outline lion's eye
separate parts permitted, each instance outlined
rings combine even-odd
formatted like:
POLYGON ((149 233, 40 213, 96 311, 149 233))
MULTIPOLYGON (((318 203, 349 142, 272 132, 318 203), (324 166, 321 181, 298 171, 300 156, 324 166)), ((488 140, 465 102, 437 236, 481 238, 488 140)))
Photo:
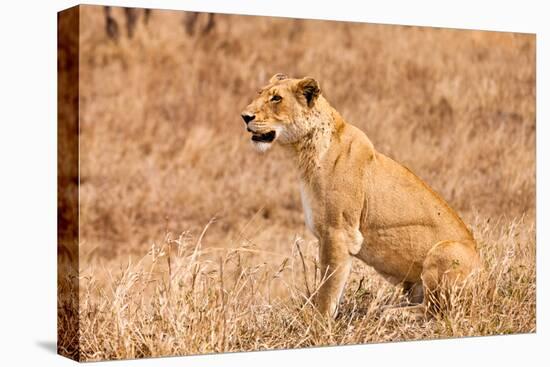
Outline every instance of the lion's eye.
POLYGON ((278 95, 273 95, 275 96, 272 96, 270 100, 274 102, 278 102, 282 100, 282 97, 278 95))

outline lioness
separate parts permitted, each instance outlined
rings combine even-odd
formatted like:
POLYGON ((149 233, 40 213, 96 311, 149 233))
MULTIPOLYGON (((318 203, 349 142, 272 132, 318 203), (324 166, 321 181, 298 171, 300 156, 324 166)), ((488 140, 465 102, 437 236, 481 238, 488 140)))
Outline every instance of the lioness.
POLYGON ((318 82, 312 78, 294 79, 276 73, 241 114, 247 130, 252 133, 251 141, 259 151, 266 151, 276 141, 289 152, 299 171, 301 195, 306 225, 319 240, 319 256, 321 271, 325 278, 315 299, 316 306, 322 314, 335 316, 345 284, 350 272, 353 256, 373 267, 392 284, 402 284, 411 302, 407 307, 410 311, 423 312, 436 296, 441 285, 464 280, 480 263, 475 242, 471 233, 453 209, 425 183, 405 167, 375 150, 372 143, 362 131, 345 121, 322 95, 318 82))

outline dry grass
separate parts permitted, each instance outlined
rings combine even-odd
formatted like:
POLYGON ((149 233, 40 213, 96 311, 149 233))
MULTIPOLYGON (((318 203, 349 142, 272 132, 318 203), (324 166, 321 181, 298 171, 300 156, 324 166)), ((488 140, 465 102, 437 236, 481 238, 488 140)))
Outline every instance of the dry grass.
POLYGON ((319 319, 308 301, 318 285, 314 271, 316 262, 311 250, 300 256, 301 240, 297 240, 295 250, 275 268, 265 263, 242 265, 242 257, 255 250, 247 246, 236 247, 210 259, 211 250, 202 248, 201 240, 182 235, 176 240, 168 238, 162 246, 153 246, 147 256, 135 263, 125 262, 117 269, 108 270, 108 286, 98 286, 97 268, 82 272, 81 353, 85 360, 113 359, 239 351, 377 342, 533 332, 535 328, 535 284, 533 228, 524 230, 525 223, 512 222, 507 229, 494 230, 492 225, 481 223, 476 226, 477 233, 488 239, 480 244, 487 271, 477 276, 478 286, 456 291, 449 301, 449 307, 435 318, 419 321, 403 316, 386 317, 380 313, 381 306, 402 301, 400 291, 385 283, 360 264, 355 268, 352 282, 348 285, 340 315, 335 321, 319 319), (288 291, 289 297, 282 300, 273 295, 273 289, 281 287, 288 291), (159 270, 167 264, 171 265, 159 277, 159 270))
MULTIPOLYGON (((86 360, 188 354, 531 332, 535 331, 535 37, 518 34, 234 16, 219 17, 212 34, 191 36, 184 33, 179 12, 155 11, 147 28, 140 25, 133 40, 109 41, 103 31, 102 9, 89 7, 82 14, 81 54, 80 323, 80 358, 86 360), (295 76, 311 75, 318 79, 326 97, 347 120, 365 131, 379 150, 408 166, 444 197, 471 226, 480 246, 485 266, 476 286, 453 294, 451 306, 434 319, 413 322, 404 315, 392 318, 382 317, 379 306, 399 302, 400 292, 357 261, 343 300, 340 317, 334 321, 319 321, 306 301, 320 281, 316 270, 316 243, 304 227, 295 173, 278 148, 262 156, 252 151, 238 114, 262 84, 276 71, 295 76)), ((61 312, 60 327, 68 327, 61 312)), ((60 339, 61 347, 72 342, 60 339)))

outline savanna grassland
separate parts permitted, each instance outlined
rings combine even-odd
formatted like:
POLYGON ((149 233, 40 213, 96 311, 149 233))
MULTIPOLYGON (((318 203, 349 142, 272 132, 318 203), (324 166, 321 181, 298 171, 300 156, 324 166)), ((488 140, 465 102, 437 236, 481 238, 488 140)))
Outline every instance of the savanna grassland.
MULTIPOLYGON (((131 40, 122 32, 116 41, 106 35, 103 8, 81 7, 80 62, 80 249, 78 358, 86 361, 174 355, 535 332, 535 39, 534 35, 260 17, 216 15, 213 29, 204 33, 207 17, 199 16, 191 33, 182 25, 182 12, 153 10, 146 25, 139 21, 131 40), (319 320, 308 302, 319 283, 316 239, 305 229, 296 173, 280 148, 261 155, 252 150, 239 113, 273 74, 279 71, 295 77, 312 76, 319 81, 324 95, 346 120, 364 130, 379 151, 406 165, 443 196, 470 226, 477 240, 484 266, 475 286, 455 293, 439 316, 420 321, 398 316, 386 318, 379 308, 400 302, 401 292, 357 260, 336 320, 319 320)), ((60 347, 69 349, 74 340, 59 338, 60 347)), ((122 9, 113 9, 113 16, 124 25, 122 9)), ((69 327, 62 311, 59 317, 60 328, 69 327)))

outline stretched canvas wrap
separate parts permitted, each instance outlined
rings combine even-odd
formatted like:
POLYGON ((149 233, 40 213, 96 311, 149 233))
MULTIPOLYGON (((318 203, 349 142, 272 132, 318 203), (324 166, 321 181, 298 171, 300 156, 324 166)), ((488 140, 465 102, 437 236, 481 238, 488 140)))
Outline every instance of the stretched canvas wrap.
POLYGON ((467 30, 85 5, 68 9, 58 14, 58 353, 79 361, 92 361, 402 341, 536 332, 535 206, 535 35, 467 30))

